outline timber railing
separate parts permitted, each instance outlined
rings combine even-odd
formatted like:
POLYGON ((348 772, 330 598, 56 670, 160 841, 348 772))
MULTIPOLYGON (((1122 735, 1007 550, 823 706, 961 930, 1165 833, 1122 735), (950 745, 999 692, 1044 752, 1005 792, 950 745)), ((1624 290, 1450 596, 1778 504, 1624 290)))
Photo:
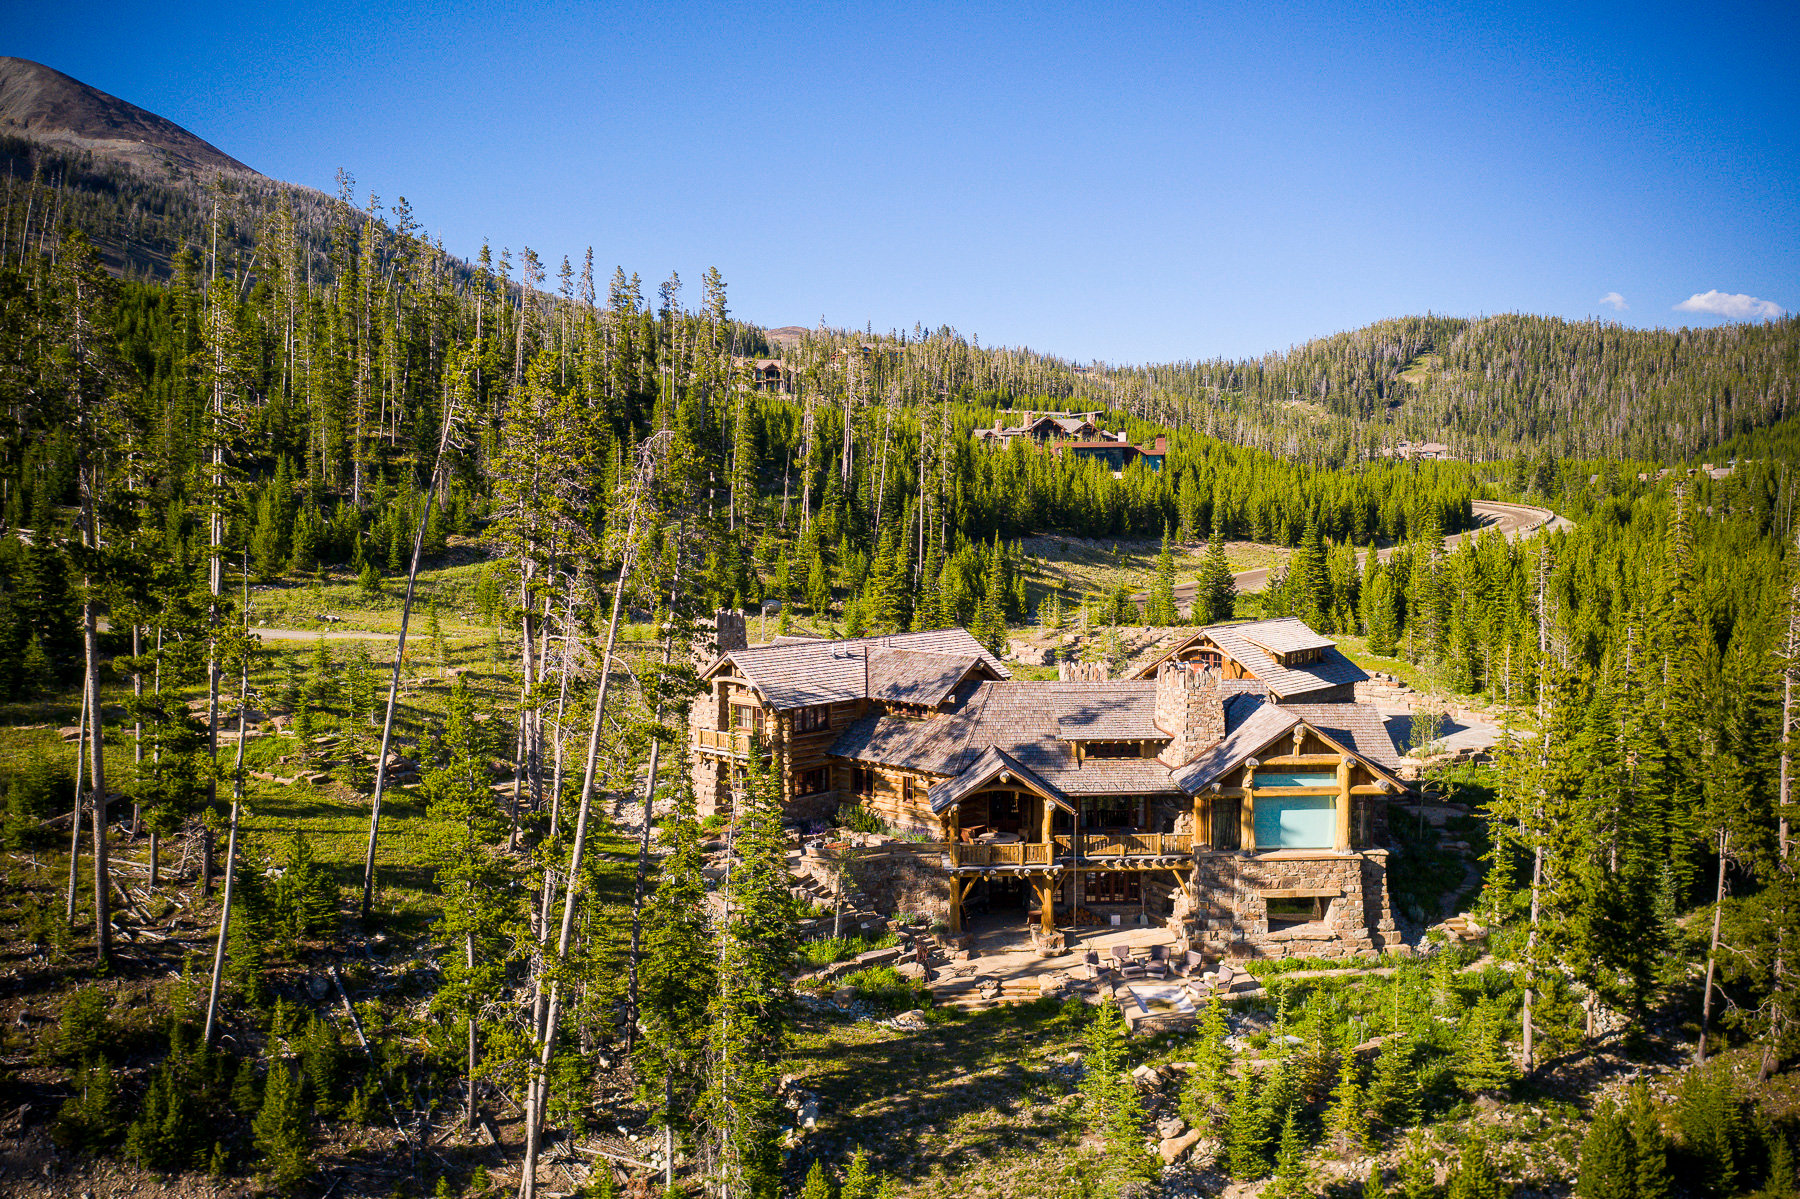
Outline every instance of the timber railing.
MULTIPOLYGON (((952 844, 948 846, 952 865, 960 867, 1017 867, 1046 866, 1074 859, 1075 851, 1071 836, 1055 836, 1051 843, 1038 842, 983 844, 952 844)), ((1083 859, 1103 859, 1186 856, 1194 851, 1192 834, 1132 833, 1087 834, 1081 838, 1080 855, 1083 859)))
MULTIPOLYGON (((1160 833, 1127 833, 1083 834, 1080 846, 1080 856, 1085 859, 1127 857, 1162 857, 1188 855, 1194 850, 1192 834, 1160 833)), ((1073 857, 1076 851, 1069 836, 1057 836, 1055 840, 1059 857, 1073 857)))
POLYGON ((721 730, 698 728, 694 730, 698 749, 747 756, 750 752, 752 740, 756 735, 749 730, 721 730))

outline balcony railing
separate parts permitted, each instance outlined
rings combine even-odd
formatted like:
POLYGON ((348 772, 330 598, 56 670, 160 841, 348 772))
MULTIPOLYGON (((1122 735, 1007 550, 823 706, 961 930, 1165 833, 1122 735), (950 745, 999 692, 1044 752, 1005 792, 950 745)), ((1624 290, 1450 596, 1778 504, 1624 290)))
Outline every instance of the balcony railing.
POLYGON ((950 846, 954 865, 979 867, 1000 866, 1050 866, 1052 846, 1043 842, 1027 843, 1015 843, 956 845, 950 846))
MULTIPOLYGON (((1085 859, 1148 856, 1161 857, 1186 855, 1193 851, 1193 838, 1191 834, 1135 833, 1122 832, 1082 835, 1079 855, 1085 859)), ((1055 837, 1059 857, 1073 857, 1075 852, 1070 836, 1055 837)))
MULTIPOLYGON (((1075 855, 1072 839, 1067 835, 1055 837, 1051 843, 1037 842, 981 844, 953 844, 949 847, 953 865, 960 867, 1028 867, 1071 863, 1075 855)), ((1188 834, 1131 833, 1086 834, 1081 838, 1080 855, 1083 860, 1185 856, 1193 851, 1193 837, 1188 834)))
POLYGON ((749 730, 721 730, 697 728, 695 732, 697 748, 703 750, 748 757, 751 749, 752 739, 756 734, 749 730))

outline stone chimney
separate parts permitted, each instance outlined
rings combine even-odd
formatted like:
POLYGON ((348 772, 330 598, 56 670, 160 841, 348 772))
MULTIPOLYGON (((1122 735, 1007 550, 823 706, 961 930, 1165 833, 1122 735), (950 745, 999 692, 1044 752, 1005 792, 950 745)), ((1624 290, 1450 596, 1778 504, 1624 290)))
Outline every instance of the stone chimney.
POLYGON ((1159 668, 1153 720, 1158 728, 1171 736, 1170 742, 1158 755, 1158 759, 1172 769, 1185 765, 1203 752, 1222 741, 1226 735, 1224 705, 1219 688, 1220 676, 1218 670, 1195 663, 1166 662, 1159 668))
POLYGON ((718 609, 715 615, 715 651, 719 656, 748 648, 746 618, 742 612, 734 609, 718 609))

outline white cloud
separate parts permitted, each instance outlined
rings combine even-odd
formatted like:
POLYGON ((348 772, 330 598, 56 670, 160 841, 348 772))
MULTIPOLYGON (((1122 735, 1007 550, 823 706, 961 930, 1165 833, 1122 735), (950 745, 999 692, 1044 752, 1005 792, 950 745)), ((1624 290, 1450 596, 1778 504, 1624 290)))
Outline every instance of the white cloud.
POLYGON ((1610 307, 1615 311, 1623 311, 1628 308, 1628 304, 1622 295, 1615 291, 1608 293, 1599 300, 1600 304, 1610 307))
POLYGON ((1715 315, 1735 320, 1772 320, 1785 316, 1785 310, 1778 304, 1743 294, 1729 294, 1714 290, 1696 294, 1674 306, 1674 310, 1715 315))

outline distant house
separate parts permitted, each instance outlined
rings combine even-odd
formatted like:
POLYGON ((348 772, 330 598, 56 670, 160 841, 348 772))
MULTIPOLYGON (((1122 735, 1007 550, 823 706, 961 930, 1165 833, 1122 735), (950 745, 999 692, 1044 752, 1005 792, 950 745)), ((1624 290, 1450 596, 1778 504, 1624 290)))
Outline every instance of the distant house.
POLYGON ((1049 412, 1039 413, 1025 410, 1020 426, 1005 426, 1003 417, 997 416, 993 428, 976 430, 975 436, 978 441, 1004 445, 1014 439, 1023 438, 1043 446, 1058 438, 1093 438, 1101 433, 1093 419, 1098 413, 1075 415, 1049 412))
POLYGON ((1389 456, 1405 460, 1444 460, 1452 458, 1450 447, 1445 444, 1435 442, 1415 443, 1408 441, 1403 441, 1393 448, 1381 450, 1382 456, 1389 456))
POLYGON ((786 394, 793 393, 792 373, 782 358, 750 358, 738 357, 733 359, 734 364, 749 380, 752 388, 757 391, 786 394))
POLYGON ((1026 440, 1060 454, 1066 451, 1083 458, 1097 458, 1107 462, 1111 470, 1118 472, 1135 461, 1144 460, 1152 470, 1160 470, 1167 451, 1167 436, 1159 436, 1151 443, 1134 446, 1123 432, 1109 432, 1096 424, 1099 413, 1071 414, 1025 411, 1020 425, 1006 426, 1003 417, 997 417, 993 427, 975 430, 976 441, 991 445, 1005 446, 1015 440, 1026 440))
POLYGON ((1072 454, 1077 457, 1099 459, 1107 462, 1112 471, 1119 472, 1135 462, 1143 462, 1151 471, 1160 471, 1167 454, 1167 436, 1159 435, 1153 442, 1142 445, 1135 445, 1125 440, 1123 434, 1119 434, 1117 439, 1103 437, 1055 443, 1052 452, 1072 454))

